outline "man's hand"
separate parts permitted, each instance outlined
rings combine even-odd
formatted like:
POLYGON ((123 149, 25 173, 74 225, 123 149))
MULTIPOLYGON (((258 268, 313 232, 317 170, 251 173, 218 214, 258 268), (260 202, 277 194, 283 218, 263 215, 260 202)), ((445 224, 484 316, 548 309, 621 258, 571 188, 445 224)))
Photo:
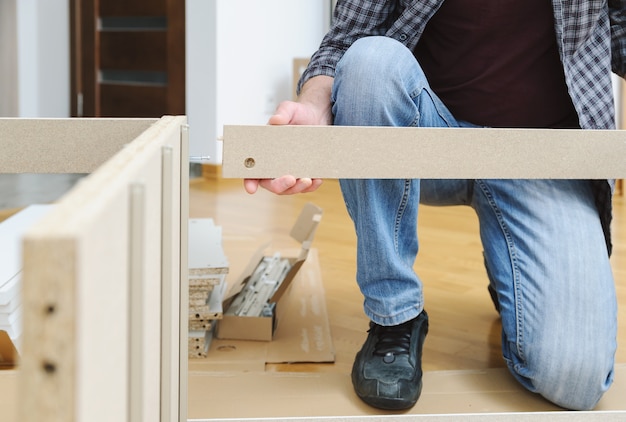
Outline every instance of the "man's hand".
POLYGON ((311 192, 316 190, 322 183, 322 179, 317 179, 303 178, 297 179, 293 176, 288 175, 273 179, 244 179, 244 187, 247 192, 251 194, 255 193, 258 189, 259 186, 273 193, 280 195, 284 195, 311 192))
MULTIPOLYGON (((330 105, 330 93, 333 79, 326 76, 319 76, 310 79, 304 86, 298 102, 288 101, 281 102, 267 123, 271 125, 332 125, 332 115, 330 105)), ((289 174, 275 179, 244 179, 244 188, 248 193, 253 194, 261 187, 275 194, 282 195, 313 192, 322 184, 322 179, 301 178, 297 179, 289 174)))

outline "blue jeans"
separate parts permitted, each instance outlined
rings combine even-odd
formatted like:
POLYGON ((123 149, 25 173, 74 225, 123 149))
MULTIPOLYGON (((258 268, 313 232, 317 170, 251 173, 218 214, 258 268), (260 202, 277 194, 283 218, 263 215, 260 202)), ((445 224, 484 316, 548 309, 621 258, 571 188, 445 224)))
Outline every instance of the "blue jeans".
MULTIPOLYGON (((612 382, 617 328, 617 308, 614 282, 604 237, 590 182, 585 180, 361 180, 340 180, 345 202, 357 232, 357 281, 363 294, 365 314, 379 325, 395 325, 413 318, 422 311, 424 304, 422 281, 413 269, 418 250, 417 221, 419 203, 434 205, 469 205, 477 214, 489 282, 497 293, 502 323, 502 352, 509 369, 523 386, 568 409, 592 409, 612 382)), ((386 37, 368 37, 355 42, 337 65, 332 97, 335 125, 448 127, 475 126, 456 119, 431 89, 419 65, 410 51, 397 41, 386 37)))

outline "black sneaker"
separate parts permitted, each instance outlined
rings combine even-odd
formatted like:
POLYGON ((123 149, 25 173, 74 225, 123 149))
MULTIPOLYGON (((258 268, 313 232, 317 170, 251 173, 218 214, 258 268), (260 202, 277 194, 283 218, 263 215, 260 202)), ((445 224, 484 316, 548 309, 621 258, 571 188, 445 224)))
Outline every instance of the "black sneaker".
POLYGON ((423 343, 428 330, 428 317, 425 310, 414 319, 396 326, 381 326, 371 322, 367 338, 361 350, 357 353, 352 371, 352 381, 357 395, 366 403, 376 408, 392 410, 408 409, 416 403, 420 395, 422 387, 422 374, 421 363, 423 343))

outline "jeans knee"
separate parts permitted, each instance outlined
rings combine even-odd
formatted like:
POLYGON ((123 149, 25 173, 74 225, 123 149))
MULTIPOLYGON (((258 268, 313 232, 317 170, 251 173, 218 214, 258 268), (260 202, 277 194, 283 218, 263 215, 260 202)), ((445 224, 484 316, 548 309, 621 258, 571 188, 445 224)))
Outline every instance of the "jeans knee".
POLYGON ((538 360, 532 359, 536 363, 520 367, 510 367, 513 373, 525 387, 561 407, 571 410, 592 410, 611 385, 613 377, 613 361, 608 362, 603 358, 596 359, 592 356, 578 356, 572 360, 558 355, 552 355, 547 359, 538 360))
POLYGON ((388 83, 399 84, 409 75, 416 76, 416 70, 421 71, 411 51, 399 42, 391 38, 383 36, 372 36, 359 39, 346 51, 337 65, 335 79, 341 81, 344 87, 361 94, 370 92, 375 95, 379 91, 386 92, 389 88, 388 83))
POLYGON ((331 98, 336 125, 414 126, 419 120, 422 111, 415 100, 428 84, 424 74, 411 51, 398 41, 385 36, 374 36, 359 39, 347 50, 337 65, 331 98))
POLYGON ((384 36, 371 36, 361 38, 353 43, 344 54, 337 66, 337 71, 354 68, 374 72, 383 71, 389 71, 397 68, 398 62, 405 58, 409 58, 415 60, 410 50, 399 42, 391 38, 384 36))

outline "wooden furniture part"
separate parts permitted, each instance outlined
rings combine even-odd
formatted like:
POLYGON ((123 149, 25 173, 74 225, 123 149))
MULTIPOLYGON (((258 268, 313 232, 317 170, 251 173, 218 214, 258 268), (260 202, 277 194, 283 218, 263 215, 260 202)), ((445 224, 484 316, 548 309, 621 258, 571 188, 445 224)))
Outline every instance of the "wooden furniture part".
POLYGON ((430 128, 350 127, 330 126, 224 126, 223 178, 271 178, 289 174, 299 177, 332 178, 581 178, 597 179, 626 177, 626 131, 609 130, 506 129, 430 128))
POLYGON ((24 327, 23 350, 19 367, 18 416, 20 421, 168 421, 186 420, 187 358, 187 285, 188 155, 186 117, 166 116, 160 119, 120 119, 0 120, 2 154, 0 164, 3 171, 39 173, 58 172, 87 172, 91 173, 58 201, 54 209, 25 233, 23 240, 23 277, 24 327))

